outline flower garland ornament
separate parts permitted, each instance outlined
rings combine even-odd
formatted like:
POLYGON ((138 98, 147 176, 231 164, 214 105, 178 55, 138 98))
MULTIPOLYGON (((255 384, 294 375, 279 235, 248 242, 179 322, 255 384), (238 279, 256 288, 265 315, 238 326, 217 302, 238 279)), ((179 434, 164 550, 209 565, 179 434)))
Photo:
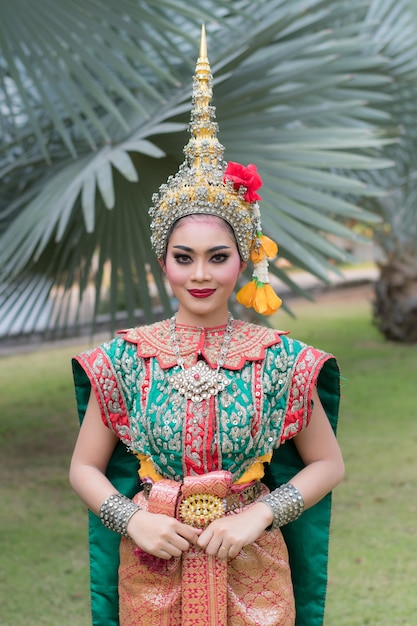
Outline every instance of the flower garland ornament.
POLYGON ((269 283, 268 272, 268 265, 266 257, 261 262, 257 263, 252 275, 252 280, 240 289, 236 296, 238 302, 248 308, 252 308, 257 312, 263 315, 270 315, 276 312, 282 304, 282 300, 277 295, 269 283))
POLYGON ((254 270, 252 276, 252 281, 240 289, 236 297, 238 302, 248 308, 252 308, 257 312, 263 315, 270 315, 276 312, 282 303, 282 300, 278 297, 269 283, 268 260, 272 260, 276 255, 278 251, 278 246, 274 241, 264 235, 261 230, 258 230, 257 235, 252 245, 250 256, 251 261, 254 263, 254 270))
POLYGON ((253 215, 256 226, 256 235, 252 243, 250 251, 250 258, 254 265, 254 269, 251 281, 239 290, 236 297, 238 302, 248 308, 253 308, 257 312, 264 315, 269 315, 277 311, 282 303, 281 299, 277 296, 269 283, 268 268, 268 259, 272 259, 277 255, 278 249, 276 243, 262 233, 259 205, 257 201, 262 198, 255 192, 262 186, 262 180, 258 173, 255 165, 250 164, 246 167, 236 162, 229 162, 224 173, 224 184, 230 184, 253 208, 253 215))
POLYGON ((254 269, 251 281, 239 290, 236 297, 238 302, 248 308, 252 308, 257 312, 263 315, 270 315, 276 312, 283 302, 275 293, 269 282, 268 261, 276 257, 278 250, 277 244, 268 237, 263 234, 262 230, 259 206, 257 200, 262 199, 256 192, 262 185, 262 180, 258 173, 255 165, 250 164, 246 167, 236 162, 229 162, 224 173, 224 184, 232 184, 234 189, 243 196, 244 200, 252 205, 254 221, 256 225, 256 235, 252 243, 250 251, 250 258, 254 265, 254 269))

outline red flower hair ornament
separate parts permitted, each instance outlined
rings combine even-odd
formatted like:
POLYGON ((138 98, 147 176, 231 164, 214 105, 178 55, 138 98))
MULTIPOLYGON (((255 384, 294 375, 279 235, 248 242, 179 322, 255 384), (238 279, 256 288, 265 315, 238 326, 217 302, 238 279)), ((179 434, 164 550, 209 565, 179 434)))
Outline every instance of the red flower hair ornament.
POLYGON ((251 203, 262 199, 256 192, 262 185, 262 180, 257 171, 256 165, 250 164, 246 167, 241 164, 235 162, 229 161, 225 171, 223 180, 225 184, 228 181, 232 181, 234 189, 238 191, 243 186, 246 190, 243 197, 246 202, 251 203))

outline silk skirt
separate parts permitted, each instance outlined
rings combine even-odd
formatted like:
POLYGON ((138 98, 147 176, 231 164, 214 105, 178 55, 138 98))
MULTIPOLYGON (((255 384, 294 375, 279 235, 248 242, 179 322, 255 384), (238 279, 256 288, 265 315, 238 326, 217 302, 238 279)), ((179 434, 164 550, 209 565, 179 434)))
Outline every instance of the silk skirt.
MULTIPOLYGON (((122 538, 120 547, 119 596, 120 626, 295 626, 294 597, 287 549, 280 529, 264 532, 255 543, 244 547, 235 558, 227 560, 208 555, 201 549, 193 546, 180 557, 167 560, 159 559, 140 550, 130 538, 122 538)), ((158 500, 147 500, 141 492, 133 499, 144 509, 169 514, 172 507, 167 492, 158 500)))

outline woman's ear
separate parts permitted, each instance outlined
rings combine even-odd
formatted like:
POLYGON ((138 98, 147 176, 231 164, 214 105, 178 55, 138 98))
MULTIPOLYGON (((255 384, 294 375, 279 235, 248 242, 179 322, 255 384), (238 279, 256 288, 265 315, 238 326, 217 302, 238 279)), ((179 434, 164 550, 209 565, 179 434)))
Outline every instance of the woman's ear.
POLYGON ((166 275, 166 266, 165 262, 163 258, 158 258, 158 262, 160 265, 162 270, 166 275))
POLYGON ((240 263, 240 273, 242 273, 247 267, 247 263, 245 261, 241 260, 240 263))

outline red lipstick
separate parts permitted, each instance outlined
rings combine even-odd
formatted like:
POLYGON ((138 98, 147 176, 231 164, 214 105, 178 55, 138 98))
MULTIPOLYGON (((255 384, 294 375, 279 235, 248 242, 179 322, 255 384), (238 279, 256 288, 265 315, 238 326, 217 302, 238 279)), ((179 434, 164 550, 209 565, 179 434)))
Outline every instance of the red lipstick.
POLYGON ((194 297, 199 298, 206 298, 212 295, 215 291, 215 289, 192 289, 187 291, 194 297))

